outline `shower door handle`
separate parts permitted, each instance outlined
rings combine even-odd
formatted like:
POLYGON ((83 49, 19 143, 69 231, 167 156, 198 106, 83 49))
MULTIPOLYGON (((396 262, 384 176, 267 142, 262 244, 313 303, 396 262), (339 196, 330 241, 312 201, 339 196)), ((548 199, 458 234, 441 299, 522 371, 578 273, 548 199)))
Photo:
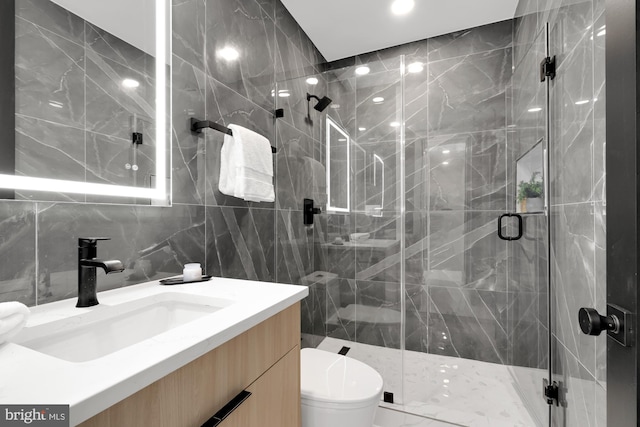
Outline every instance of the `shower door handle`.
POLYGON ((500 239, 507 241, 516 241, 522 238, 524 233, 523 232, 523 219, 521 215, 513 213, 508 213, 501 215, 498 219, 498 235, 500 239), (503 218, 511 218, 514 217, 518 220, 518 234, 515 236, 506 236, 502 233, 503 227, 503 218))

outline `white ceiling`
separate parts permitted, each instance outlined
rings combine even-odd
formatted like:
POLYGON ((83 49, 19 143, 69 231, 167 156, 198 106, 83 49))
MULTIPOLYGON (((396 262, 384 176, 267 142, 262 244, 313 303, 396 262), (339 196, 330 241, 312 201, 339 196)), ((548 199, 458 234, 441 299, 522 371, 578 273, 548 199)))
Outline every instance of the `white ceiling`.
POLYGON ((415 0, 415 7, 412 12, 404 16, 394 16, 390 10, 392 0, 281 0, 328 61, 340 59, 435 36, 513 18, 519 0, 415 0))

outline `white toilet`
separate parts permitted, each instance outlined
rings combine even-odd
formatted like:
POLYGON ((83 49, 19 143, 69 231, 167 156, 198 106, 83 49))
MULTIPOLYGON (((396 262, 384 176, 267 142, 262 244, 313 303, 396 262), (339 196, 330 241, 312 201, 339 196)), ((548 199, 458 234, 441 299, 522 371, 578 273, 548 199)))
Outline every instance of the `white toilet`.
POLYGON ((348 357, 316 349, 306 348, 301 351, 301 389, 302 411, 302 427, 372 427, 376 410, 381 398, 383 386, 383 380, 379 373, 369 366, 363 363, 348 357))

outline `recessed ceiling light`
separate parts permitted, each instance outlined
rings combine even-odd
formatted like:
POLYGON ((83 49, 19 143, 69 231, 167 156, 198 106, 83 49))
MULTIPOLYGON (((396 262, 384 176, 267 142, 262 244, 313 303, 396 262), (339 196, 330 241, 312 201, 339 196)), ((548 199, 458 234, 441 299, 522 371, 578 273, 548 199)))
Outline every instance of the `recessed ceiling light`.
POLYGON ((333 104, 329 107, 333 109, 338 109, 340 108, 340 104, 333 104))
POLYGON ((449 162, 447 161, 445 161, 441 163, 444 165, 449 165, 449 162))
POLYGON ((542 108, 540 107, 535 107, 530 109, 529 108, 528 112, 533 113, 542 111, 542 108))
POLYGON ((399 127, 400 125, 400 123, 398 122, 392 122, 391 121, 390 126, 396 128, 394 127, 399 127))
POLYGON ((581 100, 576 102, 575 101, 575 105, 582 105, 586 104, 590 102, 589 100, 581 100))
POLYGON ((51 100, 50 99, 49 104, 51 107, 60 108, 60 109, 63 108, 64 105, 60 102, 51 100))
POLYGON ((372 99, 372 103, 373 102, 377 104, 384 102, 385 98, 381 97, 375 97, 372 99))
POLYGON ((356 74, 361 76, 369 74, 370 70, 370 68, 366 66, 361 66, 357 68, 356 68, 355 72, 356 74))
POLYGON ((443 150, 442 153, 445 154, 449 154, 450 152, 450 150, 443 150))
POLYGON ((235 48, 231 47, 224 47, 224 48, 218 51, 218 56, 228 61, 234 61, 238 59, 240 55, 240 53, 235 48))
POLYGON ((396 15, 404 15, 408 13, 413 9, 415 4, 413 0, 395 0, 391 6, 392 13, 396 15))
POLYGON ((407 70, 410 73, 419 73, 423 71, 424 69, 424 64, 420 62, 415 62, 413 63, 408 65, 407 70))
POLYGON ((136 88, 140 86, 140 83, 136 80, 128 78, 127 78, 122 81, 122 86, 126 88, 136 88))
POLYGON ((278 95, 278 96, 283 98, 290 97, 291 94, 290 94, 289 90, 279 90, 278 95))
POLYGON ((306 82, 307 84, 312 85, 316 85, 320 82, 319 81, 318 79, 314 77, 311 77, 306 80, 306 82))
POLYGON ((359 131, 362 131, 363 132, 367 130, 365 127, 361 127, 360 126, 359 131))
POLYGON ((337 141, 341 142, 345 142, 348 140, 345 138, 341 138, 337 141))

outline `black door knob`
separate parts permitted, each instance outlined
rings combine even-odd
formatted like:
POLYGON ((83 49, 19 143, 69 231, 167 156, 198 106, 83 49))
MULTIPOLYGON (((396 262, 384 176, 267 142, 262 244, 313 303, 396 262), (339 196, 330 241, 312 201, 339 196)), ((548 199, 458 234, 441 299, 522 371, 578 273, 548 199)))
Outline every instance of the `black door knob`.
POLYGON ((603 331, 612 331, 617 332, 620 328, 620 324, 618 318, 615 316, 601 316, 598 311, 592 308, 581 308, 579 311, 579 322, 582 332, 587 335, 599 336, 603 331))

